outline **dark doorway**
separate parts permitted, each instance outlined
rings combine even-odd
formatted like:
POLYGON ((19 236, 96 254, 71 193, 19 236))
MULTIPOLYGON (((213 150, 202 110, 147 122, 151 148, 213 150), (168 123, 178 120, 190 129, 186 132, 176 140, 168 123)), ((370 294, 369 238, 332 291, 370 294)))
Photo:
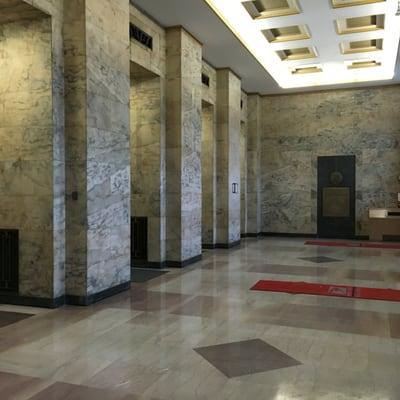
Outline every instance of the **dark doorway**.
POLYGON ((354 238, 355 234, 355 187, 356 181, 355 164, 356 160, 355 156, 326 156, 324 157, 318 157, 318 236, 329 238, 354 238))
POLYGON ((147 217, 131 217, 131 257, 133 263, 138 262, 147 262, 148 256, 148 242, 147 238, 148 232, 148 221, 147 217))

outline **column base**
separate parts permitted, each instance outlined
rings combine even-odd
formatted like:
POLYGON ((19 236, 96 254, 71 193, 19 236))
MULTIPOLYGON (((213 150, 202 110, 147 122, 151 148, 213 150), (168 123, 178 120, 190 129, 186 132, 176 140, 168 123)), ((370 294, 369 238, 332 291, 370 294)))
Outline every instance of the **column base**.
POLYGON ((217 243, 215 246, 215 248, 220 249, 230 249, 239 246, 241 244, 241 240, 239 240, 234 242, 228 243, 217 243))
POLYGON ((201 261, 202 257, 201 253, 200 255, 199 255, 183 261, 167 261, 166 263, 168 267, 175 268, 183 268, 190 265, 198 262, 201 261))
POLYGON ((65 298, 65 304, 72 305, 83 306, 87 306, 122 292, 130 289, 131 282, 126 282, 119 285, 115 286, 94 294, 86 296, 82 296, 66 295, 65 298))
POLYGON ((250 237, 257 238, 263 235, 261 234, 263 233, 258 232, 260 233, 243 233, 241 234, 241 238, 245 238, 250 237))
POLYGON ((140 261, 133 260, 131 264, 131 268, 138 268, 157 269, 164 269, 167 267, 167 263, 166 261, 158 262, 140 261))
POLYGON ((203 245, 202 243, 202 248, 205 249, 214 249, 216 248, 216 244, 208 244, 204 243, 203 245))

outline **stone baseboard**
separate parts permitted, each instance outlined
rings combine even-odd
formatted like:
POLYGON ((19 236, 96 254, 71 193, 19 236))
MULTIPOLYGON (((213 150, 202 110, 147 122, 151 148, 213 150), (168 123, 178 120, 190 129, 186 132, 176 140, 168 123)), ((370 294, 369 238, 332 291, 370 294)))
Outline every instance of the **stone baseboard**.
POLYGON ((202 257, 201 253, 200 255, 199 255, 183 261, 166 261, 167 267, 176 268, 183 268, 190 265, 198 262, 201 261, 202 257))

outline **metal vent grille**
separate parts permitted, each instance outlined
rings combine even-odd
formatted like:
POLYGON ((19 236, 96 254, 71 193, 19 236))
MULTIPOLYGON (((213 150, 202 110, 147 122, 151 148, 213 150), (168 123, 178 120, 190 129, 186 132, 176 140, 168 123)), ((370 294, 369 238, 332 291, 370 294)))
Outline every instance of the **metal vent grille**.
POLYGON ((210 86, 210 79, 208 75, 204 74, 202 74, 202 78, 201 76, 202 82, 203 84, 208 87, 210 86))
POLYGON ((130 24, 130 37, 146 47, 151 50, 153 50, 153 38, 138 27, 134 24, 130 24))
POLYGON ((16 230, 0 230, 0 290, 18 292, 18 280, 19 258, 19 232, 16 230))

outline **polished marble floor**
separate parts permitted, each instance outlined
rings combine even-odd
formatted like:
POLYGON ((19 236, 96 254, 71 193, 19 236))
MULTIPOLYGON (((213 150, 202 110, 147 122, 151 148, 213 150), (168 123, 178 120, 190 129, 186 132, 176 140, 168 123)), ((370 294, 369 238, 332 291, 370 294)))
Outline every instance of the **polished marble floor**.
POLYGON ((400 250, 305 246, 302 239, 246 239, 238 249, 206 251, 202 262, 182 270, 171 269, 168 273, 132 284, 131 290, 87 308, 72 307, 50 310, 0 305, 0 399, 71 400, 109 399, 156 400, 315 400, 400 400, 400 303, 340 298, 249 291, 259 279, 291 280, 400 289, 400 250))

